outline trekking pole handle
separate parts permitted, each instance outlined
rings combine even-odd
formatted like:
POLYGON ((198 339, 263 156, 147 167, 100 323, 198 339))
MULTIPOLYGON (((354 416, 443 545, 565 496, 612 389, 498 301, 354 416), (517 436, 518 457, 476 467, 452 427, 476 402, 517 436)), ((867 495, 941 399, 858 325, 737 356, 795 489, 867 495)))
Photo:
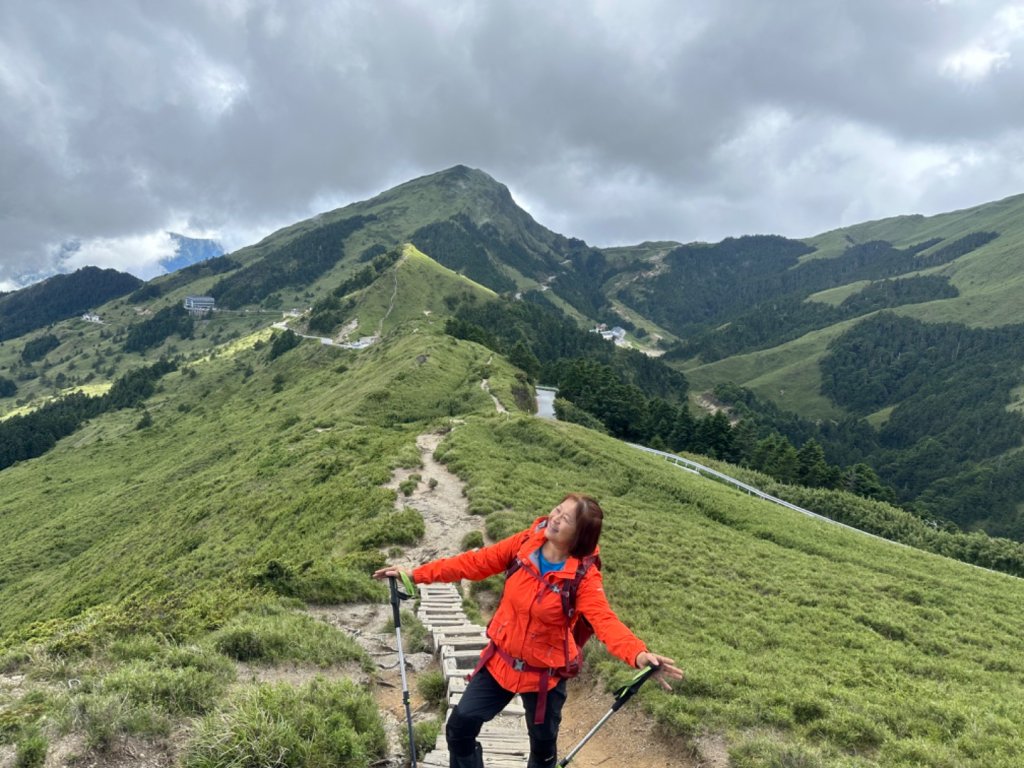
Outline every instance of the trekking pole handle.
POLYGON ((615 693, 615 700, 612 705, 612 711, 616 711, 638 692, 640 688, 647 679, 656 672, 659 668, 652 665, 649 665, 634 676, 631 681, 619 689, 615 693))
POLYGON ((399 607, 400 603, 400 597, 397 586, 397 580, 395 576, 389 577, 390 597, 390 601, 393 611, 393 620, 396 627, 400 627, 400 611, 399 607))
POLYGON ((414 584, 410 578, 404 571, 400 571, 399 574, 403 585, 404 591, 399 590, 398 585, 398 577, 393 576, 389 576, 390 596, 390 600, 393 610, 394 622, 396 626, 400 626, 400 613, 399 606, 401 601, 414 598, 416 593, 414 584))

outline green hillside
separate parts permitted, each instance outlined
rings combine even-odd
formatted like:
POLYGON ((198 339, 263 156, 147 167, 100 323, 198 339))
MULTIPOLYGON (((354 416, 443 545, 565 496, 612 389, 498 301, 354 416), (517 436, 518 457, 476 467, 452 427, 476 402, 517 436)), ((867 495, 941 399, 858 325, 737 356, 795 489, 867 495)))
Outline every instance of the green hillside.
MULTIPOLYGON (((2 699, 3 738, 22 745, 34 732, 54 741, 81 728, 98 755, 125 732, 145 741, 212 712, 221 720, 204 720, 197 739, 216 721, 252 729, 244 715, 228 659, 243 639, 266 654, 261 664, 343 664, 361 658, 342 633, 308 625, 292 596, 326 602, 382 599, 367 572, 384 558, 379 549, 415 540, 416 521, 391 510, 394 493, 381 487, 396 466, 417 466, 416 434, 454 426, 438 453, 466 482, 471 509, 487 514, 491 535, 501 536, 549 507, 567 489, 581 489, 601 497, 609 513, 603 545, 607 591, 624 619, 655 648, 682 661, 688 678, 672 695, 644 690, 645 707, 683 740, 714 732, 724 739, 736 765, 887 766, 942 764, 995 767, 1019 764, 1021 708, 1021 581, 844 531, 753 500, 575 425, 542 422, 526 415, 499 416, 478 383, 485 376, 510 408, 514 370, 482 346, 446 337, 421 309, 370 348, 351 352, 308 341, 270 361, 260 334, 168 375, 145 407, 152 423, 139 429, 140 411, 103 415, 44 456, 3 471, 0 525, 0 606, 7 649, 0 670, 26 676, 27 685, 2 699), (275 637, 309 637, 311 645, 288 644, 277 658, 263 648, 275 637), (84 683, 67 693, 51 687, 66 676, 84 683)), ((286 693, 239 680, 272 709, 286 693)), ((613 680, 622 679, 626 668, 596 656, 591 661, 613 680)), ((329 706, 315 690, 299 687, 308 706, 329 706)), ((371 739, 375 726, 354 721, 346 727, 371 739)), ((332 691, 344 701, 362 701, 359 689, 332 691)), ((191 756, 205 747, 197 740, 185 753, 191 756)))
POLYGON ((775 431, 799 448, 811 438, 822 445, 829 461, 844 465, 867 463, 893 490, 897 500, 922 515, 1018 540, 1024 537, 1024 485, 1020 480, 1024 425, 1016 406, 1024 379, 1024 272, 1024 195, 933 217, 904 216, 851 226, 799 242, 766 236, 731 238, 717 244, 693 243, 660 254, 645 246, 620 250, 647 262, 647 271, 633 267, 608 284, 615 296, 636 313, 653 317, 676 337, 664 359, 688 375, 696 401, 735 407, 737 400, 722 393, 742 386, 757 398, 758 437, 775 431), (849 392, 854 380, 877 394, 870 404, 849 392), (852 441, 850 421, 862 419, 874 433, 858 428, 852 441), (971 347, 992 352, 962 356, 961 350, 971 347), (968 448, 971 433, 987 437, 968 448))
MULTIPOLYGON (((803 242, 746 237, 720 244, 650 243, 603 253, 540 227, 486 174, 459 166, 276 233, 254 247, 159 279, 95 308, 103 323, 67 319, 0 342, 1 411, 0 429, 49 412, 47 402, 74 389, 133 394, 78 421, 57 416, 31 423, 60 437, 0 472, 0 764, 112 764, 148 749, 187 767, 265 764, 286 753, 289 765, 375 766, 387 749, 376 705, 377 668, 349 631, 314 619, 309 606, 380 603, 384 591, 368 574, 424 537, 424 521, 387 486, 396 470, 421 468, 417 435, 445 435, 435 455, 463 480, 470 511, 484 516, 491 539, 511 533, 575 489, 600 497, 608 515, 602 549, 607 592, 623 619, 656 650, 680 660, 688 676, 670 695, 648 687, 640 697, 648 713, 697 758, 707 737, 726 746, 732 768, 1008 767, 1022 764, 1024 581, 851 531, 761 501, 670 465, 600 431, 674 448, 694 445, 749 466, 724 469, 763 485, 751 458, 775 449, 796 483, 808 467, 826 478, 815 487, 771 486, 776 495, 914 544, 1014 572, 1021 544, 951 530, 944 520, 1014 534, 1024 523, 1023 453, 1014 442, 1024 386, 1021 330, 1002 308, 967 314, 984 296, 1013 295, 1017 198, 959 214, 875 222, 803 242), (625 322, 677 345, 665 356, 688 376, 583 330, 599 319, 625 322), (540 375, 558 377, 572 417, 600 429, 533 418, 528 394, 540 375), (744 414, 694 419, 685 405, 688 391, 744 414), (875 500, 887 493, 864 460, 915 500, 909 513, 875 500), (216 294, 221 311, 191 319, 180 304, 188 294, 216 294), (679 268, 710 256, 722 268, 681 290, 679 268), (908 263, 949 280, 914 280, 901 271, 908 263), (138 370, 156 365, 150 388, 133 386, 138 370), (703 310, 679 300, 687 290, 701 294, 703 310), (743 301, 730 281, 747 275, 743 301), (474 274, 517 289, 481 285, 474 274), (709 358, 684 354, 698 343, 709 358)), ((589 660, 610 686, 629 672, 595 648, 589 660)), ((34 432, 18 427, 1 434, 31 444, 34 432)))

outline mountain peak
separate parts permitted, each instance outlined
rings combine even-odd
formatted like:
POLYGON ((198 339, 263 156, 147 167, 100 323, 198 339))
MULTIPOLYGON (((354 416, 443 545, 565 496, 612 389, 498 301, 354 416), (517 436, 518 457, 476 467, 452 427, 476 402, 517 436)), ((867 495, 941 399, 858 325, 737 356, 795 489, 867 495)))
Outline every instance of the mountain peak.
POLYGON ((413 179, 386 191, 369 202, 389 200, 396 196, 419 190, 432 189, 439 191, 450 199, 461 198, 468 199, 481 197, 492 202, 500 202, 501 206, 514 205, 509 189, 484 171, 459 164, 446 169, 413 179))

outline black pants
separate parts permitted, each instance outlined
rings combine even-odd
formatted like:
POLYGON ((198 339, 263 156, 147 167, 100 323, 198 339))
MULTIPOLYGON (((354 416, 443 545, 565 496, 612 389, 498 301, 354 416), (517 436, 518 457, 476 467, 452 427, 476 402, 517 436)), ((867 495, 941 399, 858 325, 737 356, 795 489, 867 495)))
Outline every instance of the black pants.
MULTIPOLYGON (((516 694, 501 688, 485 667, 473 676, 459 703, 449 718, 446 728, 446 735, 449 751, 453 758, 453 765, 458 757, 465 758, 473 754, 477 737, 484 723, 492 719, 500 713, 516 694)), ((566 682, 563 678, 547 695, 545 719, 541 725, 533 723, 538 693, 521 693, 526 715, 530 746, 530 759, 527 768, 539 768, 556 765, 557 756, 557 738, 561 720, 561 713, 566 697, 566 682)))

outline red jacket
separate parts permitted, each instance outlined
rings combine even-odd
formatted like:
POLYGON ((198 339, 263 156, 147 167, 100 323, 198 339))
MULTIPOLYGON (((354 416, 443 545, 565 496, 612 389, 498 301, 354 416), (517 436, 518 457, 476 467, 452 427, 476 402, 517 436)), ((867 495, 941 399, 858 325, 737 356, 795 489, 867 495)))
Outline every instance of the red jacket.
MULTIPOLYGON (((518 554, 524 565, 507 580, 501 601, 487 629, 487 634, 495 644, 509 655, 535 667, 562 668, 580 653, 569 632, 569 660, 565 656, 566 621, 560 596, 538 581, 539 573, 537 552, 545 541, 544 526, 547 516, 537 519, 530 528, 488 547, 432 562, 416 568, 411 575, 416 583, 451 582, 463 579, 480 580, 505 571, 518 554)), ((606 599, 601 573, 597 567, 590 567, 577 588, 576 610, 590 621, 597 636, 612 654, 634 667, 636 655, 648 649, 617 617, 606 599)), ((493 655, 486 666, 500 686, 517 693, 539 691, 540 673, 515 670, 501 655, 493 655)), ((576 576, 579 559, 570 556, 559 570, 545 575, 547 582, 570 581, 576 576)), ((549 689, 557 685, 559 678, 552 676, 549 689)))

